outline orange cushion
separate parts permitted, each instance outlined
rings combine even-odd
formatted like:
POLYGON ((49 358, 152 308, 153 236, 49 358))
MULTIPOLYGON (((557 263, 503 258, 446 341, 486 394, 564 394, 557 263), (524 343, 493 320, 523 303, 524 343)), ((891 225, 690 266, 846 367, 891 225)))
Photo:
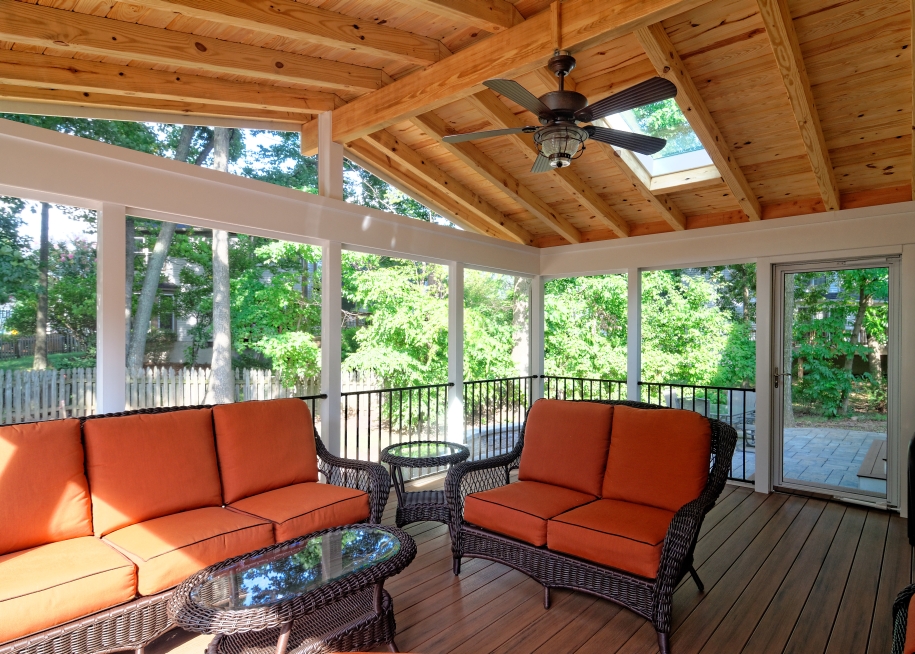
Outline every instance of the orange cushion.
POLYGON ((676 511, 699 496, 707 481, 710 465, 711 430, 708 419, 692 411, 673 409, 637 409, 619 405, 613 415, 613 436, 611 440, 606 473, 601 494, 604 498, 621 500, 676 511))
POLYGON ((361 522, 369 517, 369 495, 363 491, 331 485, 309 482, 285 487, 253 496, 232 504, 230 508, 273 522, 275 541, 280 542, 324 529, 361 522))
POLYGON ((108 534, 104 540, 125 554, 138 566, 138 593, 145 596, 161 592, 178 584, 194 573, 217 562, 273 544, 273 526, 259 519, 223 508, 210 507, 170 515, 127 527, 108 534))
POLYGON ((548 549, 650 578, 656 577, 666 533, 674 514, 672 511, 631 503, 605 499, 571 510, 548 521, 548 549))
POLYGON ((611 423, 614 409, 612 405, 584 402, 541 399, 534 403, 527 418, 518 478, 560 486, 596 496, 600 494, 611 436, 611 423))
POLYGON ((87 420, 84 425, 88 477, 91 491, 95 534, 101 536, 133 524, 185 510, 221 505, 221 494, 212 427, 212 415, 210 409, 195 409, 157 414, 147 414, 87 420))
POLYGON ((214 410, 217 443, 225 504, 230 504, 246 497, 298 483, 319 481, 312 417, 305 402, 296 398, 264 401, 253 401, 216 406, 214 410))
POLYGON ((565 488, 532 481, 520 481, 494 489, 469 495, 465 499, 464 517, 466 521, 492 531, 527 542, 537 547, 547 543, 547 520, 578 506, 594 501, 596 497, 565 488))
POLYGON ((903 650, 903 654, 915 654, 915 602, 910 599, 907 612, 907 620, 905 641, 903 650))
POLYGON ((136 578, 134 565, 122 555, 92 536, 88 536, 55 542, 32 549, 0 556, 0 643, 26 636, 131 600, 136 593, 136 578))
POLYGON ((0 428, 0 554, 29 548, 60 540, 92 535, 90 499, 84 469, 84 460, 78 420, 71 419, 30 424, 13 425, 0 428))

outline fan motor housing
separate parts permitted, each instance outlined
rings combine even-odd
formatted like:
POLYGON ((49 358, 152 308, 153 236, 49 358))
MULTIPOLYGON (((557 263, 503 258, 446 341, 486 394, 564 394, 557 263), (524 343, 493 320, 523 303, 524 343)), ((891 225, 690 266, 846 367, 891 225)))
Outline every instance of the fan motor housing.
MULTIPOLYGON (((547 93, 540 98, 541 102, 549 108, 554 115, 549 118, 563 121, 573 121, 575 113, 588 105, 588 99, 583 95, 577 92, 571 91, 555 91, 547 93)), ((548 124, 552 121, 541 116, 539 121, 544 125, 548 124)))

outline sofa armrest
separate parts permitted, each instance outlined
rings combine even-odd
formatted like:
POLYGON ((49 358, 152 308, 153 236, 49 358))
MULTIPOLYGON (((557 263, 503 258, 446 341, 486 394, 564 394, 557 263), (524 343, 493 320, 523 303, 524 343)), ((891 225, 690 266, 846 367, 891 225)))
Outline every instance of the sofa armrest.
POLYGON ((505 454, 476 461, 466 461, 453 465, 447 474, 444 486, 445 496, 450 512, 452 538, 456 534, 463 520, 464 499, 467 495, 507 485, 511 469, 517 467, 524 441, 519 441, 512 451, 505 454))
MULTIPOLYGON (((705 513, 705 503, 703 498, 698 498, 680 508, 675 514, 670 524, 664 541, 661 559, 655 585, 655 595, 661 597, 672 597, 674 588, 685 571, 686 566, 691 563, 690 558, 698 536, 705 513)), ((665 615, 654 615, 652 619, 655 625, 669 625, 670 601, 660 601, 655 603, 655 613, 667 610, 665 615)))
POLYGON ((328 451, 316 430, 315 437, 317 454, 320 461, 319 466, 319 471, 324 474, 328 484, 357 489, 367 492, 370 498, 370 514, 369 521, 374 524, 380 524, 388 499, 391 486, 389 473, 381 464, 337 457, 328 451))
POLYGON ((910 601, 915 593, 915 583, 903 589, 896 598, 892 606, 893 625, 892 654, 904 654, 907 636, 907 632, 909 628, 915 628, 915 625, 908 625, 908 614, 910 601))

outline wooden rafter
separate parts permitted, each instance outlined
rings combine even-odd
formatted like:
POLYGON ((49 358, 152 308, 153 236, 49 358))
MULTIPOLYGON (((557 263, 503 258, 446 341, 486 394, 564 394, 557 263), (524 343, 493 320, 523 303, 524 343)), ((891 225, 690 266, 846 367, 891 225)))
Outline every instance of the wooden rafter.
POLYGON ((911 63, 911 81, 910 88, 912 104, 911 127, 912 138, 911 143, 910 174, 910 180, 912 199, 915 200, 915 0, 911 0, 909 4, 910 18, 910 44, 914 44, 909 48, 911 63))
MULTIPOLYGON (((334 140, 341 143, 352 140, 480 91, 483 81, 495 77, 515 77, 544 65, 553 52, 549 11, 544 11, 511 28, 466 48, 439 62, 396 81, 380 90, 363 96, 336 110, 334 120, 334 140)), ((630 33, 636 28, 649 22, 661 20, 702 4, 704 0, 619 0, 613 3, 602 0, 567 0, 562 7, 562 43, 565 48, 575 51, 630 33)), ((303 129, 302 151, 310 154, 317 145, 317 134, 314 128, 303 129)))
POLYGON ((397 0, 402 4, 431 13, 457 23, 465 23, 486 31, 495 33, 503 31, 525 20, 511 2, 504 0, 397 0))
POLYGON ((434 184, 430 184, 398 160, 383 153, 364 139, 345 144, 345 150, 348 157, 377 176, 464 229, 476 233, 504 240, 510 240, 501 232, 486 223, 434 184))
POLYGON ((433 39, 316 7, 292 0, 131 0, 131 4, 169 11, 222 24, 251 29, 369 55, 407 61, 420 65, 433 63, 451 54, 443 44, 433 39))
MULTIPOLYGON (((571 243, 581 243, 581 233, 562 216, 555 211, 528 188, 507 172, 470 142, 452 143, 441 142, 441 145, 493 185, 531 213, 550 229, 561 235, 571 243)), ((412 123, 431 137, 437 140, 455 132, 448 127, 447 123, 433 112, 427 112, 411 119, 412 123)))
POLYGON ((650 181, 649 188, 654 193, 668 193, 677 191, 698 190, 717 186, 724 183, 720 174, 714 164, 679 172, 653 176, 650 181))
POLYGON ((827 210, 838 210, 840 206, 839 191, 829 153, 823 133, 815 101, 813 97, 804 61, 789 9, 785 0, 756 0, 784 83, 817 184, 827 210))
POLYGON ((595 142, 601 151, 612 161, 644 199, 648 201, 665 222, 675 230, 680 231, 686 229, 686 218, 682 212, 671 199, 664 195, 657 195, 649 189, 650 177, 633 154, 626 150, 617 151, 609 145, 599 142, 595 142))
POLYGON ((15 0, 0 0, 0 39, 41 47, 68 48, 73 51, 108 56, 126 57, 157 63, 184 66, 211 72, 238 74, 265 79, 312 84, 327 88, 364 91, 381 88, 389 78, 380 70, 200 36, 19 2, 15 0))
POLYGON ((760 220, 762 215, 760 204, 710 113, 663 26, 659 22, 637 30, 635 34, 658 73, 677 85, 677 103, 742 209, 751 220, 760 220))
MULTIPOLYGON (((572 170, 574 166, 560 169, 553 169, 542 175, 549 175, 604 226, 608 227, 619 237, 629 236, 629 224, 618 214, 585 182, 572 170)), ((523 126, 527 123, 512 112, 493 91, 484 90, 468 98, 483 115, 498 128, 523 126)), ((530 134, 517 134, 508 137, 532 163, 538 155, 538 151, 530 134)))
POLYGON ((407 145, 401 142, 392 133, 382 130, 366 137, 363 141, 373 147, 386 156, 396 160, 403 166, 428 183, 436 186, 503 236, 519 243, 529 245, 533 242, 533 238, 525 229, 503 214, 475 192, 424 158, 407 145))
POLYGON ((327 93, 241 82, 127 66, 8 50, 0 50, 0 83, 34 87, 140 97, 183 102, 206 103, 312 114, 333 109, 335 96, 327 93))

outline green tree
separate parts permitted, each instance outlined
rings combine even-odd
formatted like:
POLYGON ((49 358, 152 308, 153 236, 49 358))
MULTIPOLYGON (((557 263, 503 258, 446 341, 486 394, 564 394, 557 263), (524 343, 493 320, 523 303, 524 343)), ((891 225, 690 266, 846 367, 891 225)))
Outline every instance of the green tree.
POLYGON ((22 224, 22 214, 26 208, 26 203, 18 198, 0 196, 0 304, 6 304, 22 289, 34 283, 36 272, 34 260, 29 257, 30 242, 18 232, 22 224))

